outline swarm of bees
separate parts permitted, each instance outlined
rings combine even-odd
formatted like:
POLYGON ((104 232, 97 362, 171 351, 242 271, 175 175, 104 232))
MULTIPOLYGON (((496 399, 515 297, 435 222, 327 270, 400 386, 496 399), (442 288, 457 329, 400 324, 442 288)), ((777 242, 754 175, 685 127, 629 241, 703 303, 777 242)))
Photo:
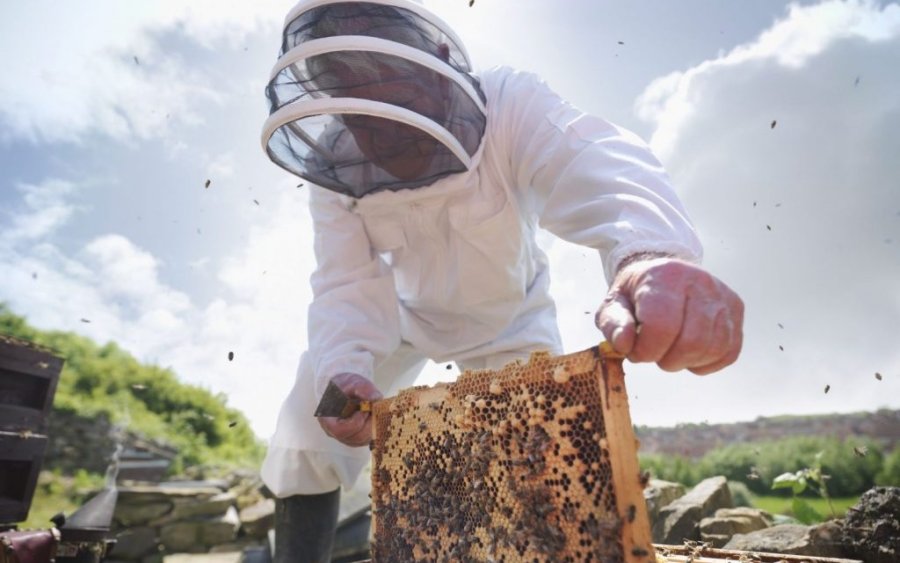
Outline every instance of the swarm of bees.
POLYGON ((373 561, 652 561, 649 528, 636 461, 636 447, 632 433, 624 448, 615 448, 604 415, 610 393, 625 394, 621 382, 607 382, 602 347, 555 358, 545 353, 534 353, 528 363, 516 362, 496 371, 465 371, 455 383, 408 389, 373 406, 374 426, 372 488, 374 539, 372 545, 373 561), (631 494, 616 486, 616 479, 629 482, 631 494), (634 457, 634 466, 617 462, 621 455, 634 457), (617 475, 623 466, 634 473, 617 475))

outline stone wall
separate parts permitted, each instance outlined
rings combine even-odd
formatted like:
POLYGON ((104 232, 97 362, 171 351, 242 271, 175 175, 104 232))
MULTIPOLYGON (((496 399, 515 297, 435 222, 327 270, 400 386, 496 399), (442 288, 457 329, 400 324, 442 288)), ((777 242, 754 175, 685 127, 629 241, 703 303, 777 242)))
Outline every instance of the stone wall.
POLYGON ((48 442, 46 454, 42 465, 45 470, 58 469, 69 476, 79 470, 104 474, 118 446, 123 448, 119 455, 119 478, 162 480, 171 461, 177 454, 176 450, 164 443, 144 438, 133 432, 117 430, 105 414, 89 417, 68 410, 53 408, 47 417, 48 431, 48 442), (140 466, 153 466, 150 470, 140 466))
POLYGON ((171 559, 171 554, 241 552, 249 548, 260 548, 267 545, 267 535, 274 522, 274 501, 264 498, 259 491, 259 480, 247 475, 234 477, 226 481, 193 481, 169 482, 156 485, 137 485, 119 488, 113 531, 117 542, 108 559, 109 563, 157 563, 171 559))

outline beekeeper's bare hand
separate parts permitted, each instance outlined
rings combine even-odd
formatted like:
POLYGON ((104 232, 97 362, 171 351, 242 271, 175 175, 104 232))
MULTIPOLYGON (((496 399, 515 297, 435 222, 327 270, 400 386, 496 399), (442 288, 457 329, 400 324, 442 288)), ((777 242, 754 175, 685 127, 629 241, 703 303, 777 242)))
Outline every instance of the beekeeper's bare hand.
POLYGON ((651 258, 632 262, 619 270, 595 318, 596 323, 613 347, 633 362, 654 362, 667 371, 687 369, 696 374, 705 375, 726 367, 737 359, 742 346, 743 302, 727 285, 700 267, 674 258, 651 258))
MULTIPOLYGON (((340 419, 336 417, 322 417, 316 418, 326 434, 346 445, 356 447, 368 445, 372 438, 372 418, 371 413, 358 411, 346 419, 340 419)), ((330 380, 351 398, 374 401, 382 398, 382 395, 371 381, 360 375, 352 373, 340 373, 330 380)))

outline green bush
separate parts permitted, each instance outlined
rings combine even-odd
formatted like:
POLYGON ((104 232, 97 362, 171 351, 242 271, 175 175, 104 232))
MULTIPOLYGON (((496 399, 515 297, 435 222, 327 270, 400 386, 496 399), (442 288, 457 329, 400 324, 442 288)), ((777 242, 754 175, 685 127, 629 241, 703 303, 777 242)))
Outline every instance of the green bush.
POLYGON ((881 470, 876 477, 876 484, 884 486, 893 486, 900 487, 900 446, 885 457, 881 470))
POLYGON ((640 466, 643 471, 649 471, 651 478, 658 479, 680 483, 686 486, 692 486, 698 483, 702 478, 696 470, 695 462, 681 456, 674 456, 659 454, 648 454, 646 455, 639 455, 640 466))
MULTIPOLYGON (((870 440, 859 438, 849 438, 843 441, 836 438, 819 436, 815 437, 799 436, 775 441, 734 444, 712 450, 698 460, 673 455, 647 454, 639 456, 642 470, 649 470, 654 478, 675 481, 690 486, 709 476, 722 475, 731 481, 744 483, 752 493, 759 495, 791 495, 789 491, 771 491, 773 480, 780 475, 813 466, 817 453, 822 452, 820 460, 822 471, 827 477, 828 492, 833 496, 848 497, 861 494, 877 483, 884 484, 900 482, 900 456, 895 452, 886 460, 879 446, 870 440)), ((804 496, 816 495, 811 491, 805 491, 804 496)))

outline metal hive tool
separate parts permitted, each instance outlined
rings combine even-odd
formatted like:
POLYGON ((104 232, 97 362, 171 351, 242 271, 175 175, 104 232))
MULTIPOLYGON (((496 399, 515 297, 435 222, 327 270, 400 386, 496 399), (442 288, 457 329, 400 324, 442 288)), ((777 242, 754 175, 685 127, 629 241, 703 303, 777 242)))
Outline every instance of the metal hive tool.
POLYGON ((556 357, 535 352, 527 363, 515 362, 499 370, 466 371, 453 383, 407 389, 374 405, 373 476, 373 562, 437 561, 644 562, 655 560, 636 452, 637 448, 628 410, 621 358, 606 343, 578 353, 556 357))

